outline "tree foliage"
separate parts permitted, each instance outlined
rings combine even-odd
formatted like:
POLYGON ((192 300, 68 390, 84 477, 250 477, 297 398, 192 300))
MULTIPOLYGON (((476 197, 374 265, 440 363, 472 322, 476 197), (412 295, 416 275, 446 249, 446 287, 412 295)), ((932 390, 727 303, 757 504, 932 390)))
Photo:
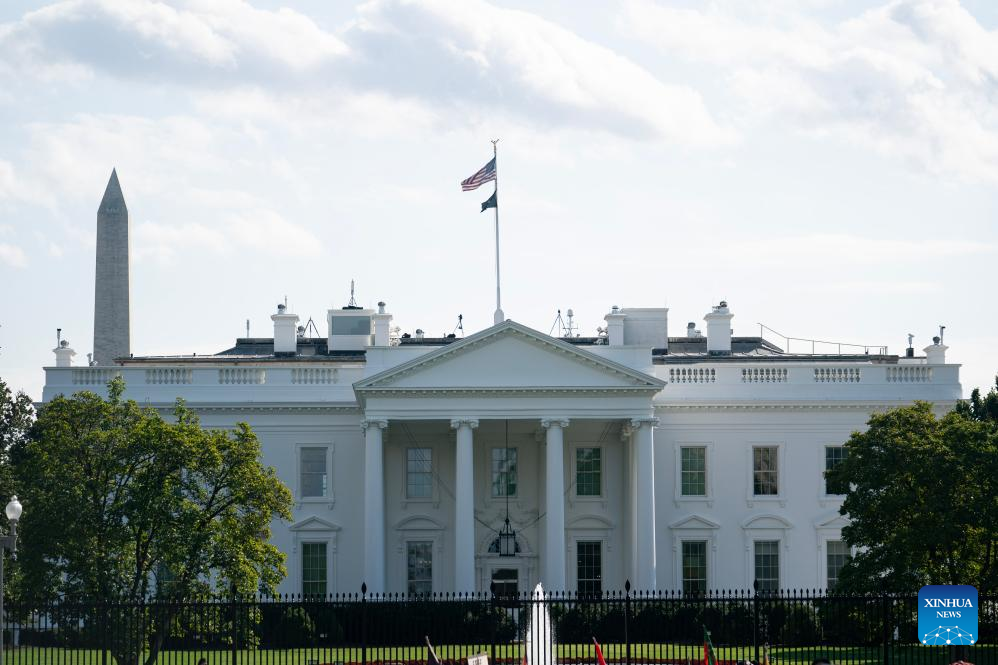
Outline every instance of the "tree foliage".
MULTIPOLYGON (((11 450, 18 446, 24 445, 34 421, 34 409, 30 398, 21 390, 15 394, 0 377, 0 510, 6 504, 8 499, 16 492, 10 459, 11 450)), ((18 570, 7 567, 8 572, 4 580, 4 593, 14 583, 18 570)), ((10 554, 3 550, 2 556, 9 558, 10 554)))
MULTIPOLYGON (((292 496, 271 468, 262 466, 260 444, 248 425, 240 423, 231 431, 202 429, 196 415, 179 400, 170 423, 155 411, 122 399, 124 384, 120 378, 110 382, 107 400, 88 392, 53 399, 41 409, 30 437, 12 450, 16 479, 26 496, 19 556, 23 594, 43 592, 62 596, 136 601, 159 597, 189 597, 234 589, 239 593, 273 592, 285 573, 283 552, 269 542, 271 519, 291 519, 292 496)), ((119 662, 136 662, 129 654, 120 654, 119 662)))
POLYGON ((7 499, 13 492, 13 480, 11 472, 9 455, 12 448, 18 445, 23 445, 27 438, 34 419, 34 411, 31 400, 24 392, 18 391, 15 395, 0 377, 0 497, 5 505, 7 499))
POLYGON ((956 407, 956 411, 968 418, 982 422, 987 422, 998 428, 998 376, 995 376, 995 386, 991 388, 987 395, 981 397, 980 389, 976 388, 972 391, 970 400, 959 402, 956 407))
POLYGON ((861 548, 841 573, 837 589, 849 592, 910 592, 926 584, 973 584, 983 594, 998 590, 998 432, 991 422, 971 416, 966 409, 955 410, 938 419, 927 402, 920 402, 871 416, 867 431, 853 433, 846 445, 848 456, 828 476, 836 482, 848 483, 850 488, 840 512, 852 520, 842 531, 847 544, 861 548))

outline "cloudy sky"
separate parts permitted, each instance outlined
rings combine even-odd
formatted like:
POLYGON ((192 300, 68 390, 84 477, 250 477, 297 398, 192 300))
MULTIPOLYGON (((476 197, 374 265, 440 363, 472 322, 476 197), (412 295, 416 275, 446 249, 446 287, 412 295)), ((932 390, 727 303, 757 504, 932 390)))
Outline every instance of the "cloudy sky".
POLYGON ((582 334, 593 334, 610 306, 669 306, 673 335, 723 297, 732 305, 736 334, 758 334, 760 322, 786 335, 903 348, 909 331, 921 349, 944 323, 952 361, 963 363, 964 390, 991 383, 998 365, 998 312, 992 298, 998 244, 998 4, 991 0, 758 0, 580 2, 576 1, 372 0, 354 5, 344 2, 67 0, 0 3, 0 376, 38 398, 59 326, 83 360, 91 349, 96 210, 112 167, 118 170, 133 223, 132 347, 135 354, 215 352, 246 332, 269 337, 273 307, 286 296, 293 310, 324 328, 325 309, 346 304, 352 278, 362 305, 385 300, 402 329, 449 334, 462 313, 468 333, 490 325, 494 302, 492 214, 477 212, 492 187, 462 194, 458 183, 484 164, 499 136, 504 306, 507 316, 547 332, 560 309, 574 308, 582 334))

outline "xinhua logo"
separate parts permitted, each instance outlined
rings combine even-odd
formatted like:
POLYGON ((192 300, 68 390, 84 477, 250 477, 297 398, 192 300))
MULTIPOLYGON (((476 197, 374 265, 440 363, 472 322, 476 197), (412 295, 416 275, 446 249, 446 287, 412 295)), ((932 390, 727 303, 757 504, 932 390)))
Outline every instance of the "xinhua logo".
POLYGON ((968 585, 926 585, 921 588, 918 595, 918 640, 924 645, 973 645, 978 639, 978 593, 975 587, 968 585))

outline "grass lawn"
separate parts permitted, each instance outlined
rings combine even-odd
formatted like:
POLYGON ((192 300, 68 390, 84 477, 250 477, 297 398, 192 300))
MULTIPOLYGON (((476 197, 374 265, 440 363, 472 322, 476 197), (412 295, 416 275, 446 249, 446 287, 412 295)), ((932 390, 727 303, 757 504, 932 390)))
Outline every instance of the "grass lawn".
MULTIPOLYGON (((238 665, 324 665, 362 663, 362 654, 359 648, 318 647, 302 649, 276 649, 242 650, 237 652, 238 665)), ((881 665, 883 661, 880 647, 818 647, 770 648, 770 661, 773 665, 806 663, 823 656, 835 664, 856 665, 881 665)), ((105 661, 98 650, 30 647, 7 649, 4 665, 119 665, 108 654, 105 661)), ((702 648, 698 645, 661 644, 631 644, 631 659, 634 664, 668 661, 673 663, 697 665, 702 662, 702 648)), ((912 645, 892 647, 890 663, 898 665, 948 665, 953 659, 946 647, 925 647, 912 645)), ((367 663, 426 663, 427 655, 425 647, 401 647, 367 648, 367 663)), ((157 662, 162 665, 196 665, 199 658, 205 657, 210 665, 231 665, 231 651, 166 651, 161 653, 157 662)), ((561 644, 556 646, 560 663, 594 664, 596 659, 592 644, 561 644)), ((462 645, 437 645, 436 649, 442 661, 457 660, 470 654, 490 652, 490 646, 462 645)), ((969 660, 977 665, 998 665, 998 645, 985 645, 970 648, 969 660)), ((715 650, 720 661, 754 660, 754 648, 749 645, 742 647, 720 647, 715 650)), ((523 651, 519 644, 497 645, 496 660, 513 665, 520 665, 523 651)), ((602 648, 607 661, 621 663, 625 661, 625 646, 621 644, 603 644, 602 648)))

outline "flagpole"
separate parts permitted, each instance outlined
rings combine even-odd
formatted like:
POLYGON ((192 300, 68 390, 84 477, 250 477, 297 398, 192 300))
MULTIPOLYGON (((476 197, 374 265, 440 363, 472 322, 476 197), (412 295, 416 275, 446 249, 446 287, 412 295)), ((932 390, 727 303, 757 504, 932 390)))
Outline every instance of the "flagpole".
POLYGON ((494 324, 498 324, 503 322, 505 318, 501 306, 500 274, 499 235, 498 206, 498 176, 497 153, 497 145, 499 138, 491 141, 494 149, 495 173, 495 191, 494 196, 497 204, 494 206, 495 216, 495 235, 496 257, 496 297, 497 301, 496 310, 494 314, 494 324))

